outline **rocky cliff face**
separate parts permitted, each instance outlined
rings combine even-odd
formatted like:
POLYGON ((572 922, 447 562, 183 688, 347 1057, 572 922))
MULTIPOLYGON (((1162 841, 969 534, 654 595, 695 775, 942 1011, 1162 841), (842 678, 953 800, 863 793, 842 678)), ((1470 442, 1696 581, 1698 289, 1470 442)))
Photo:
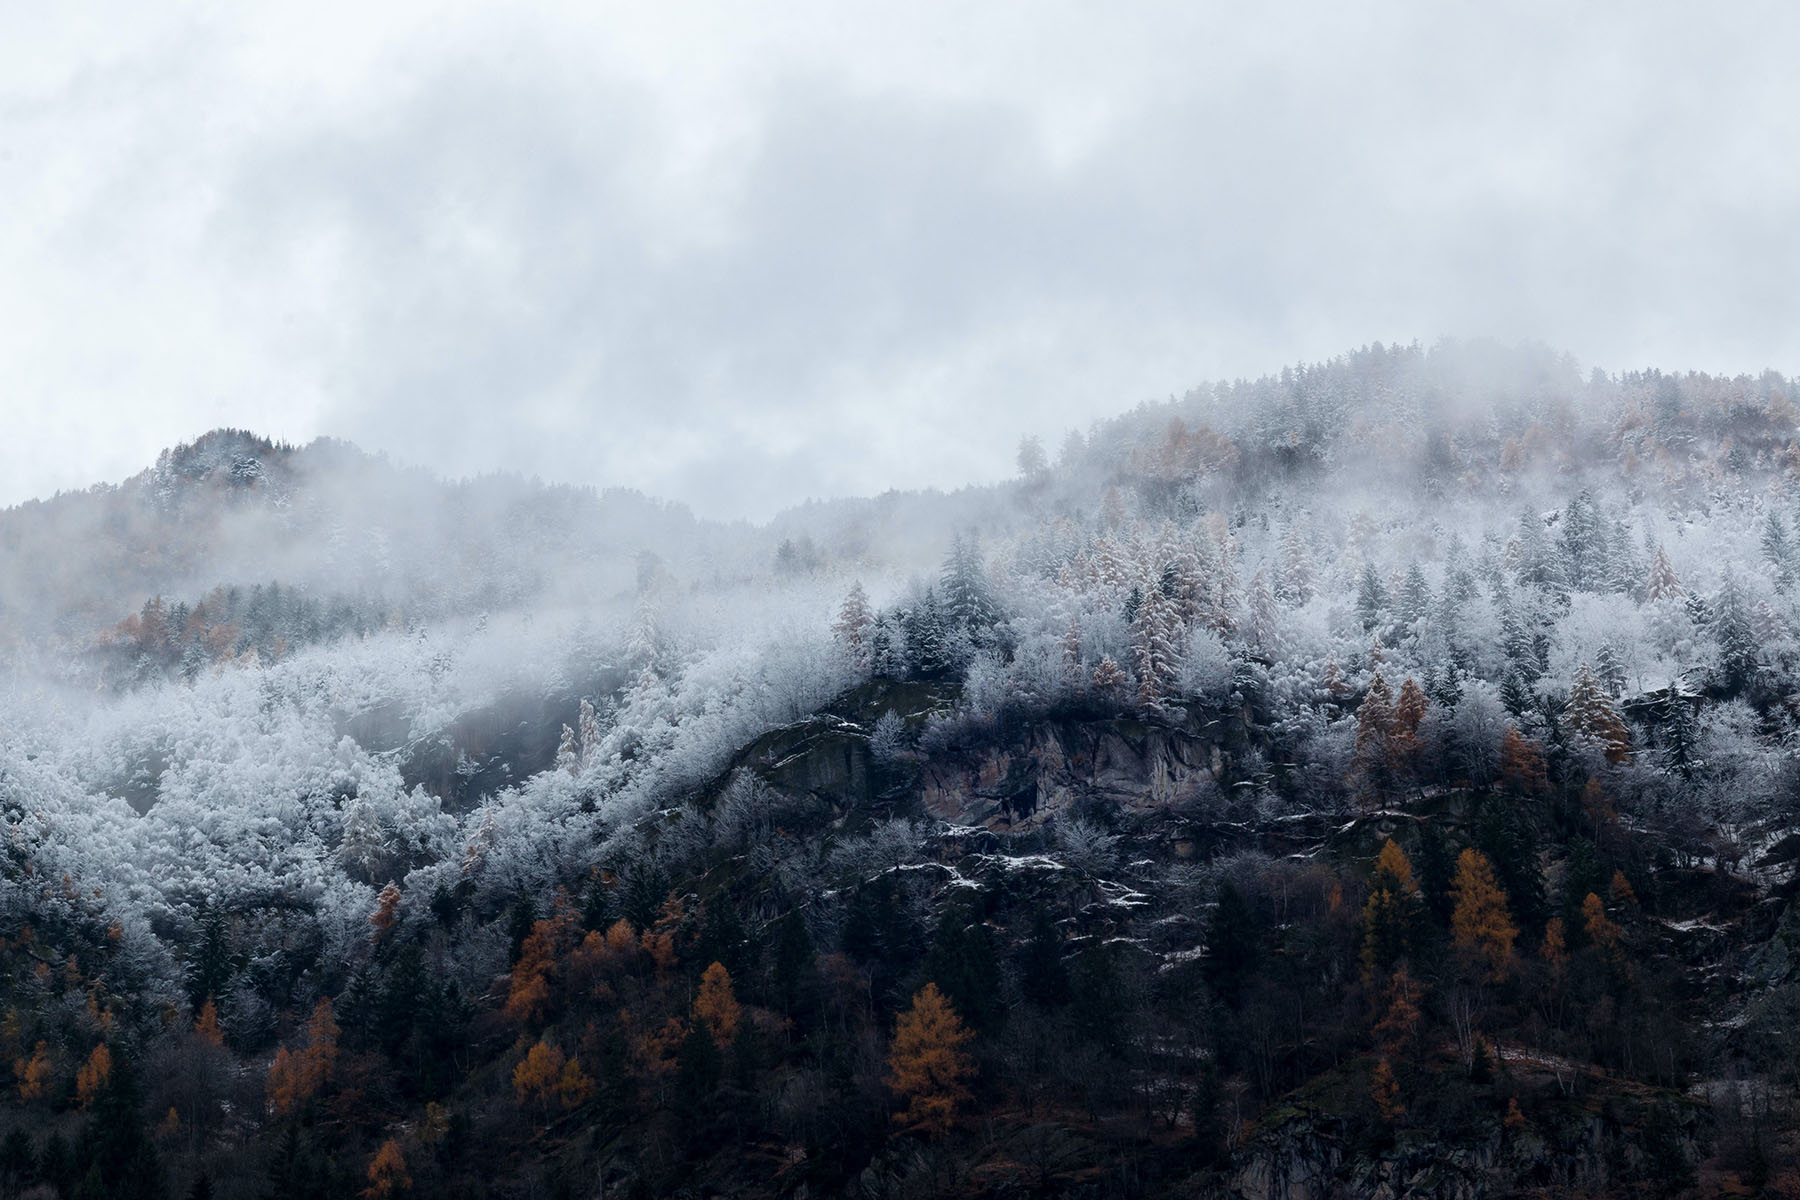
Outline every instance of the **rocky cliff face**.
POLYGON ((1708 1130, 1705 1107, 1680 1094, 1616 1085, 1555 1107, 1551 1118, 1509 1128, 1500 1114, 1458 1130, 1406 1130, 1376 1136, 1306 1105, 1283 1107, 1262 1122, 1260 1131, 1237 1153, 1224 1195, 1236 1200, 1477 1200, 1482 1197, 1518 1195, 1616 1194, 1637 1183, 1677 1186, 1702 1156, 1708 1130))

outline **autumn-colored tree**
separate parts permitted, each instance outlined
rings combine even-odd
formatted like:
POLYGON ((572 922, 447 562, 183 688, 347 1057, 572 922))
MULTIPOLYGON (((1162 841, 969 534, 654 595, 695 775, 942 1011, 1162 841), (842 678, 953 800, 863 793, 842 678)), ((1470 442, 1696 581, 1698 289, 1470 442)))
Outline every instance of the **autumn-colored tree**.
POLYGON ((1376 672, 1372 677, 1364 697, 1357 710, 1357 728, 1352 773, 1365 797, 1375 795, 1390 782, 1392 776, 1394 717, 1391 690, 1380 673, 1376 672))
POLYGON ((1365 981, 1372 981, 1406 958, 1414 947, 1422 910, 1422 902, 1410 861, 1397 844, 1390 837, 1384 843, 1377 857, 1370 893, 1363 909, 1363 942, 1361 956, 1365 981))
POLYGON ((1573 680, 1566 712, 1569 726, 1600 748, 1609 763, 1618 764, 1629 758, 1631 746, 1630 732, 1614 706, 1611 697, 1584 661, 1580 666, 1573 680))
POLYGON ((329 998, 320 998, 305 1028, 306 1045, 292 1054, 284 1047, 278 1049, 268 1075, 266 1090, 271 1109, 279 1118, 294 1115, 319 1094, 329 1080, 337 1060, 339 1031, 329 998))
POLYGON ((735 1035, 740 1017, 740 1009, 729 973, 721 963, 715 961, 704 972, 693 1007, 693 1015, 696 1022, 706 1027, 717 1045, 726 1046, 735 1035))
POLYGON ((1102 657, 1094 669, 1091 682, 1095 692, 1108 697, 1116 696, 1124 686, 1127 680, 1124 672, 1110 655, 1102 657))
POLYGON ((224 1037, 219 1021, 217 1007, 212 998, 208 996, 195 1020, 194 1033, 204 1041, 216 1047, 223 1045, 224 1037))
POLYGON ((401 895, 400 889, 394 881, 389 881, 378 896, 377 907, 368 919, 372 928, 371 941, 379 944, 387 935, 397 922, 401 895))
POLYGON ((1540 947, 1540 953, 1551 970, 1553 979, 1560 982, 1569 960, 1569 955, 1564 922, 1561 917, 1552 917, 1547 921, 1544 935, 1540 947))
POLYGON ((1596 845, 1601 844, 1605 835, 1616 825, 1618 816, 1615 806, 1598 779, 1590 778, 1583 786, 1581 801, 1584 814, 1593 828, 1596 845))
POLYGON ((1387 989, 1387 1006, 1374 1031, 1388 1056, 1396 1056, 1414 1049, 1420 1030, 1421 1011, 1420 1006, 1424 993, 1423 987, 1403 965, 1396 969, 1387 989))
POLYGON ((585 1103, 594 1096, 596 1089, 578 1057, 571 1056, 565 1063, 558 1077, 556 1088, 557 1096, 564 1109, 574 1109, 585 1103))
POLYGON ((1371 1095, 1384 1121, 1392 1123, 1404 1116, 1406 1109, 1401 1100, 1400 1086, 1392 1065, 1386 1057, 1378 1059, 1371 1077, 1371 1095))
POLYGON ((1467 848, 1460 853, 1453 885, 1452 935, 1455 945, 1470 953, 1482 963, 1490 980, 1498 981, 1506 975, 1518 929, 1511 918, 1505 893, 1499 886, 1490 860, 1478 850, 1467 848))
POLYGON ((521 1025, 535 1024, 548 1017, 553 999, 551 981, 565 955, 569 952, 579 931, 579 914, 566 894, 559 894, 552 916, 534 922, 530 933, 521 945, 520 954, 513 967, 504 1012, 509 1019, 521 1025))
POLYGON ((30 1058, 22 1057, 14 1061, 14 1070, 17 1077, 19 1094, 22 1101, 28 1103, 47 1097, 53 1073, 53 1065, 47 1042, 38 1041, 30 1058))
POLYGON ((98 1044, 83 1065, 78 1070, 76 1079, 77 1099, 80 1107, 86 1110, 111 1080, 113 1065, 111 1051, 105 1043, 98 1044))
POLYGON ((400 1148, 394 1139, 390 1138, 383 1142, 367 1168, 368 1185, 360 1194, 368 1200, 385 1200, 412 1189, 413 1184, 400 1148))
POLYGON ((1603 903, 1596 894, 1590 893, 1583 899, 1582 908, 1585 931, 1590 943, 1598 948, 1610 949, 1618 945, 1620 935, 1620 929, 1606 914, 1603 903))
POLYGON ((913 998, 911 1009, 899 1016, 888 1059, 890 1086, 907 1104, 895 1120, 932 1136, 940 1136, 952 1129, 959 1110, 971 1097, 966 1083, 976 1068, 965 1047, 974 1038, 934 983, 927 983, 913 998))
POLYGON ((1509 1133, 1516 1133, 1521 1132, 1528 1128, 1528 1123, 1515 1096, 1509 1098, 1506 1112, 1503 1121, 1503 1126, 1509 1133))
POLYGON ((1615 870, 1609 885, 1609 900, 1617 907, 1622 909, 1635 908, 1638 902, 1634 889, 1621 870, 1615 870))
POLYGON ((533 1045, 512 1073, 512 1083, 520 1106, 533 1102, 546 1109, 557 1092, 567 1060, 562 1051, 546 1040, 541 1039, 533 1045))
POLYGON ((1393 708, 1389 752, 1389 768, 1397 774, 1408 777, 1416 775, 1418 769, 1420 748, 1418 734, 1429 707, 1429 702, 1423 690, 1409 674, 1404 680, 1393 708))
POLYGON ((1501 777, 1514 791, 1527 795, 1540 795, 1548 789, 1547 772, 1542 754, 1535 742, 1525 737, 1516 726, 1509 725, 1501 745, 1501 777))

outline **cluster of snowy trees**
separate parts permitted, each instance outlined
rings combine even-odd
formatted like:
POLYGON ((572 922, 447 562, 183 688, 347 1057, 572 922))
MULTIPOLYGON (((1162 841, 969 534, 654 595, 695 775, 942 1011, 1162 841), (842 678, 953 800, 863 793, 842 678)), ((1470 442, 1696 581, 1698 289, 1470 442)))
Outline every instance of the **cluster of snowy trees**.
MULTIPOLYGON (((1029 447, 1018 484, 965 494, 813 506, 715 561, 716 527, 587 574, 620 586, 545 609, 533 583, 493 610, 400 623, 288 601, 286 591, 209 593, 185 610, 152 601, 115 635, 165 668, 120 697, 13 674, 0 704, 0 811, 9 859, 0 901, 9 920, 116 929, 117 994, 181 1001, 215 914, 232 912, 243 950, 217 1006, 249 1046, 277 1011, 302 1011, 338 987, 390 882, 401 922, 460 906, 485 916, 448 968, 476 993, 508 963, 500 914, 519 897, 581 887, 598 865, 647 879, 713 840, 765 828, 756 797, 737 789, 712 812, 694 805, 746 744, 870 678, 930 680, 960 694, 962 727, 1068 710, 1174 723, 1230 709, 1267 734, 1246 779, 1267 805, 1348 812, 1406 790, 1497 784, 1523 792, 1580 776, 1598 781, 1611 805, 1693 825, 1681 854, 1726 855, 1721 837, 1795 795, 1791 686, 1800 620, 1796 413, 1781 379, 1581 378, 1552 355, 1372 349, 1339 362, 1145 408, 1067 441, 1056 463, 1029 447), (408 775, 418 753, 454 741, 457 721, 516 692, 572 696, 559 753, 462 809, 408 775), (262 633, 317 621, 322 632, 253 656, 262 633), (402 731, 394 737, 358 736, 377 717, 402 731)), ((905 754, 910 735, 896 721, 871 731, 879 758, 905 754)), ((246 492, 262 486, 238 456, 222 466, 246 492)), ((841 852, 915 836, 903 823, 841 852)))

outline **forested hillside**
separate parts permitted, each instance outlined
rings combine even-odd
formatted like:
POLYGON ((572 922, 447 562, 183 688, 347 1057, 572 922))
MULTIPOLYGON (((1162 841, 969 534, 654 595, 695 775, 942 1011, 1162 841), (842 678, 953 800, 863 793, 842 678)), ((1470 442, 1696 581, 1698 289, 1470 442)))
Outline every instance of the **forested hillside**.
POLYGON ((703 522, 670 504, 497 477, 450 483, 328 441, 296 449, 225 430, 169 451, 140 477, 0 512, 0 1007, 0 1193, 73 1196, 1466 1196, 1800 1192, 1800 946, 1796 656, 1800 656, 1800 394, 1786 378, 1590 373, 1539 347, 1385 347, 1142 406, 1047 449, 1027 438, 1016 479, 990 487, 813 503, 762 526, 703 522))

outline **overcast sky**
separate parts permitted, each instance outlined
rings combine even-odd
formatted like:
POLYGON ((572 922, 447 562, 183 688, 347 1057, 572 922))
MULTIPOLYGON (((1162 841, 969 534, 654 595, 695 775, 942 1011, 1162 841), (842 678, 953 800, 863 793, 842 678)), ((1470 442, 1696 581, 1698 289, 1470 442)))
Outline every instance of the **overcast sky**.
POLYGON ((1367 343, 1481 335, 1551 342, 1592 366, 1800 372, 1800 12, 1795 5, 1197 4, 996 3, 568 4, 30 4, 0 0, 0 505, 137 471, 164 446, 228 424, 298 441, 328 433, 453 476, 505 468, 682 499, 704 515, 762 517, 808 497, 989 480, 1007 474, 1021 433, 1045 437, 1212 378, 1256 375, 1367 343))

